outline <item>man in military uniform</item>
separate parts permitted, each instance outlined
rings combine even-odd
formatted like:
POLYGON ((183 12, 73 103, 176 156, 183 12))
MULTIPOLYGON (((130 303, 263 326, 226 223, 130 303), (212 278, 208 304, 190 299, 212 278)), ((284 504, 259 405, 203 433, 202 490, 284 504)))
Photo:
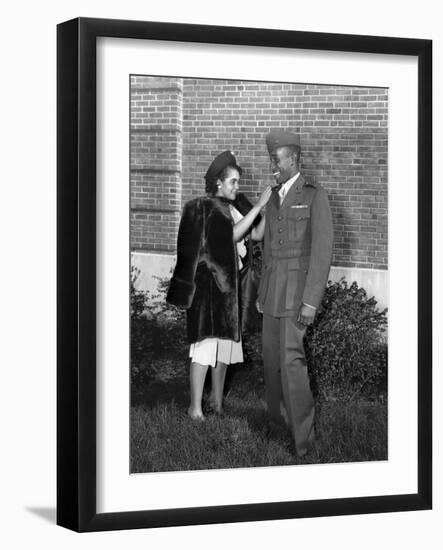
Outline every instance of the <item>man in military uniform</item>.
POLYGON ((298 134, 275 129, 267 135, 266 140, 273 175, 277 184, 266 207, 262 276, 259 291, 258 303, 263 313, 263 357, 267 407, 271 424, 286 425, 281 408, 283 402, 289 426, 293 435, 297 456, 303 456, 308 452, 314 439, 314 401, 310 388, 303 342, 306 327, 313 322, 317 310, 320 305, 328 277, 332 255, 333 237, 332 217, 326 192, 321 186, 307 181, 299 172, 300 152, 300 142, 298 134))

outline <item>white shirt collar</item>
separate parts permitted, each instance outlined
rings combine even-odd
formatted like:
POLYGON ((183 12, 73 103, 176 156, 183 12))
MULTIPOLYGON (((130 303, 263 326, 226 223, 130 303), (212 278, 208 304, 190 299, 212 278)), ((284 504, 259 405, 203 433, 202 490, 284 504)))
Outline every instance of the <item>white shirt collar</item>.
POLYGON ((292 186, 298 178, 300 176, 300 172, 297 173, 297 174, 288 180, 283 184, 280 190, 281 192, 284 188, 283 194, 286 195, 292 186))

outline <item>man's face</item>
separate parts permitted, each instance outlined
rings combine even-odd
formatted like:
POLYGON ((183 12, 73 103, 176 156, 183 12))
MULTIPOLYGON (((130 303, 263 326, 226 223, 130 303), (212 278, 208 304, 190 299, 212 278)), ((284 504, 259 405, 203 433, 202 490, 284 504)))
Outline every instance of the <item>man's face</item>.
POLYGON ((298 167, 295 154, 289 147, 279 147, 270 153, 270 167, 277 184, 284 183, 298 172, 298 167))

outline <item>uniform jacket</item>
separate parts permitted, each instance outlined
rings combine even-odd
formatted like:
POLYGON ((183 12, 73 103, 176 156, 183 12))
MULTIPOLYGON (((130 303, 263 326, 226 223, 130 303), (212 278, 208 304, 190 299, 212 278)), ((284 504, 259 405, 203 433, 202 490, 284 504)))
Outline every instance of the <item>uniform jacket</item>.
MULTIPOLYGON (((221 197, 200 197, 187 202, 184 207, 179 227, 177 242, 177 260, 166 298, 168 302, 178 307, 187 309, 187 329, 189 342, 193 343, 208 337, 215 337, 239 341, 240 334, 237 249, 233 239, 233 221, 229 207, 230 201, 221 197)), ((242 214, 246 214, 252 206, 244 195, 239 194, 233 204, 242 214)))
POLYGON ((263 312, 276 317, 293 316, 299 309, 302 302, 316 307, 320 305, 327 281, 332 257, 333 237, 332 217, 326 192, 321 186, 308 182, 301 174, 287 193, 281 206, 278 191, 274 191, 266 207, 266 221, 264 243, 262 274, 259 290, 259 301, 263 312))

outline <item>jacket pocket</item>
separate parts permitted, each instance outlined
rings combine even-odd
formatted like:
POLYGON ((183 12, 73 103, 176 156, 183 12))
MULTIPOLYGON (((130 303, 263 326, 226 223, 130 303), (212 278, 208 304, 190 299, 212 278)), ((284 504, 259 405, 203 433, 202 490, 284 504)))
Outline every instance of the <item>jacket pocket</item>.
POLYGON ((290 207, 287 215, 288 217, 288 229, 289 239, 297 241, 302 240, 304 236, 309 225, 310 217, 310 207, 308 205, 298 208, 292 208, 290 207))
POLYGON ((286 308, 290 310, 298 310, 301 304, 305 284, 309 265, 310 257, 300 257, 298 258, 292 258, 288 260, 287 282, 286 289, 286 308))

